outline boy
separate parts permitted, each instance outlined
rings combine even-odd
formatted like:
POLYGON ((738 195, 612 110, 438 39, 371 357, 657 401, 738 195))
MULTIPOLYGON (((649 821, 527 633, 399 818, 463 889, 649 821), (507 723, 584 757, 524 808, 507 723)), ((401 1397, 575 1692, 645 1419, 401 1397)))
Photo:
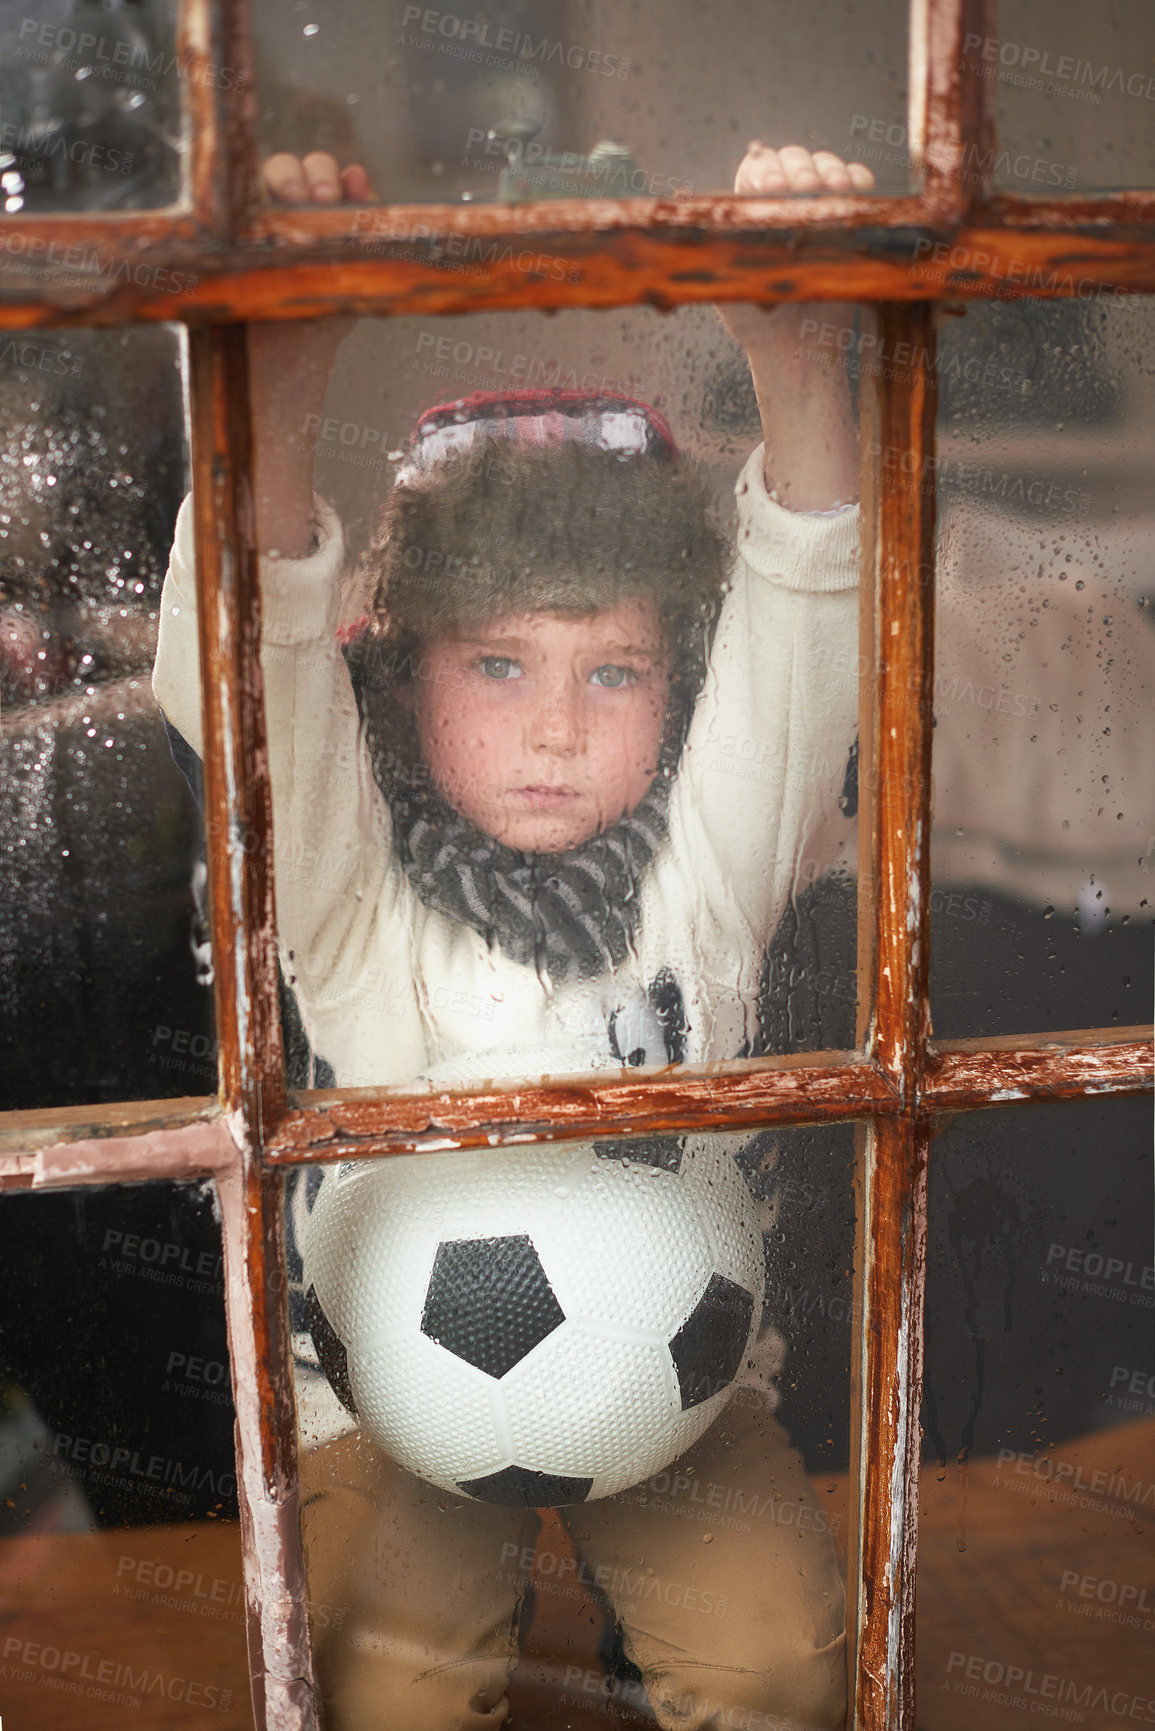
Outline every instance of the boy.
MULTIPOLYGON (((439 626, 427 609, 418 678, 393 693, 409 705, 434 791, 491 843, 551 861, 617 825, 650 790, 663 804, 648 857, 623 876, 624 895, 601 898, 601 910, 628 909, 621 933, 610 932, 601 970, 553 967, 550 929, 541 930, 543 883, 517 881, 544 954, 496 941, 482 916, 464 920, 465 892, 448 911, 377 789, 335 632, 343 541, 334 513, 317 501, 317 551, 266 562, 263 584, 264 664, 277 845, 276 876, 282 956, 312 1043, 344 1086, 410 1082, 438 1063, 476 1050, 556 1052, 556 1072, 630 1062, 705 1061, 749 1054, 756 1034, 759 961, 790 895, 813 828, 835 807, 854 732, 854 681, 832 673, 855 665, 857 521, 845 504, 857 491, 857 452, 844 375, 794 354, 797 315, 738 309, 730 318, 750 347, 767 442, 739 481, 739 556, 714 634, 708 672, 679 757, 675 747, 693 685, 688 661, 672 666, 670 636, 696 629, 700 650, 711 621, 652 617, 684 548, 667 541, 658 560, 616 591, 631 614, 612 623, 645 627, 647 641, 617 645, 644 650, 645 674, 624 665, 618 690, 602 688, 597 712, 615 750, 599 759, 590 700, 575 739, 554 738, 561 660, 588 696, 598 663, 579 674, 571 652, 596 610, 570 616, 567 641, 550 645, 550 679, 517 676, 483 726, 496 761, 465 763, 464 742, 445 730, 479 680, 461 658, 486 646, 499 660, 534 613, 532 596, 502 582, 516 550, 490 544, 487 609, 460 610, 469 586, 461 581, 439 626), (506 777, 485 810, 463 802, 462 776, 506 777), (746 800, 732 771, 755 753, 757 798, 746 800), (682 716, 666 714, 669 680, 680 686, 682 716), (613 752, 628 738, 636 762, 616 766, 613 752), (535 806, 538 816, 512 827, 513 806, 535 806), (574 785, 575 764, 600 791, 574 785)), ((326 333, 287 333, 266 326, 254 334, 254 401, 258 422, 258 533, 263 551, 295 554, 310 547, 311 450, 285 431, 315 424, 325 373, 300 353, 326 333)), ((429 503, 438 482, 398 489, 378 561, 383 612, 413 550, 430 573, 476 549, 453 535, 507 498, 508 449, 499 449, 497 475, 473 474, 452 523, 429 503)), ((195 749, 199 736, 190 519, 178 526, 154 683, 163 710, 195 749)), ((529 549, 559 596, 566 562, 580 558, 582 535, 623 518, 599 517, 595 463, 574 495, 569 538, 538 536, 529 549)), ((718 566, 715 546, 700 528, 689 564, 718 566)), ((789 155, 752 150, 738 181, 755 181, 759 165, 789 155)), ((535 482, 539 500, 551 494, 547 462, 535 482)))
MULTIPOLYGON (((335 638, 342 529, 321 500, 310 520, 311 448, 284 430, 318 424, 327 335, 259 329, 252 336, 265 677, 282 957, 312 1041, 344 1086, 412 1081, 437 1065, 492 1051, 492 1074, 732 1058, 752 1049, 760 959, 794 886, 808 836, 835 803, 854 732, 855 690, 830 672, 856 663, 857 447, 843 374, 806 363, 797 348, 798 311, 735 309, 726 320, 750 354, 766 440, 739 480, 738 554, 724 598, 722 551, 692 484, 659 449, 665 429, 637 403, 507 399, 462 404, 424 426, 371 556, 378 578, 376 644, 366 655, 365 727, 335 638), (717 765, 730 740, 758 750, 758 799, 744 800, 717 765)), ((732 1486, 762 1512, 758 1529, 705 1535, 652 1497, 626 1495, 574 1511, 573 1542, 607 1589, 661 1725, 840 1724, 844 1710, 842 1589, 834 1550, 795 1454, 765 1406, 735 1406, 672 1472, 672 1483, 732 1486), (733 1609, 712 1619, 646 1589, 653 1574, 693 1583, 733 1609)), ((532 1543, 533 1513, 457 1502, 404 1474, 353 1434, 316 1451, 304 1468, 311 1598, 348 1613, 317 1648, 333 1726, 481 1727, 505 1718, 521 1585, 501 1563, 532 1543)), ((154 688, 170 720, 200 749, 190 522, 184 513, 166 591, 154 688)), ((835 159, 751 146, 737 191, 834 190, 870 182, 835 159)), ((317 158, 272 160, 265 175, 275 197, 364 198, 363 175, 317 158)))

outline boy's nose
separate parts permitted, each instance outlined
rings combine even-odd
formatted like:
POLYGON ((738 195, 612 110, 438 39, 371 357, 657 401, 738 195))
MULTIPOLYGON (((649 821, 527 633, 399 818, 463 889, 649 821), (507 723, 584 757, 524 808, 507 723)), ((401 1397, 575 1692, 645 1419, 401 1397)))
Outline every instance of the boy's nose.
POLYGON ((531 747, 535 750, 562 756, 574 755, 580 748, 582 739, 581 692, 567 682, 543 692, 531 719, 531 747))

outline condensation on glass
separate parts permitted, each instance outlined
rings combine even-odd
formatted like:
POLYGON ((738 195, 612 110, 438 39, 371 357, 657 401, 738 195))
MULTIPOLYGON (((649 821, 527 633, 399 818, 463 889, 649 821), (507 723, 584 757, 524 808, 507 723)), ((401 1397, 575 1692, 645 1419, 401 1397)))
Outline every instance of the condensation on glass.
POLYGON ((1155 326, 1148 301, 1107 296, 1090 302, 973 301, 964 318, 948 320, 940 335, 939 528, 932 859, 932 1004, 935 1032, 945 1037, 1141 1023, 1151 1001, 1151 707, 1155 684, 1150 478, 1155 459, 1152 383, 1155 326))
POLYGON ((8 335, 0 344, 0 545, 3 549, 0 651, 3 679, 4 798, 0 852, 4 1105, 26 1108, 214 1092, 216 1074, 199 819, 173 759, 150 685, 164 571, 185 476, 179 335, 163 326, 129 333, 62 330, 8 335))
POLYGON ((915 172, 907 129, 906 7, 891 0, 864 10, 846 0, 801 7, 795 0, 726 0, 706 17, 687 0, 669 4, 605 4, 603 0, 491 0, 464 8, 356 0, 320 8, 262 0, 254 9, 262 152, 326 149, 367 166, 377 194, 388 202, 529 199, 565 196, 659 197, 730 190, 747 140, 823 148, 870 165, 880 191, 906 191, 915 172))
POLYGON ((997 189, 1030 197, 1091 196, 1114 189, 1150 187, 1155 183, 1155 133, 1152 126, 1155 98, 1155 13, 1141 0, 1110 0, 1092 8, 1077 0, 1000 0, 998 24, 966 33, 962 69, 982 77, 998 132, 995 151, 974 146, 970 157, 977 177, 990 172, 997 189))
POLYGON ((1155 1605, 1152 1595, 1155 1403, 1152 1322, 1155 1294, 1151 1239, 1150 1103, 1136 1099, 974 1114, 931 1144, 926 1344, 918 1567, 919 1721, 930 1731, 960 1731, 977 1723, 1002 1731, 1038 1715, 1095 1725, 1151 1716, 1150 1647, 1155 1605))
MULTIPOLYGON (((49 0, 48 4, 6 6, 0 24, 0 233, 3 215, 61 212, 120 212, 171 205, 179 198, 182 184, 182 96, 189 71, 177 54, 177 0, 138 0, 135 4, 111 6, 92 0, 49 0)), ((64 263, 79 283, 84 274, 75 249, 60 247, 60 258, 33 263, 30 275, 43 277, 64 263)), ((194 74, 212 82, 228 82, 229 71, 203 65, 194 74)), ((6 253, 6 262, 15 269, 28 268, 27 254, 6 253)))
MULTIPOLYGON (((255 361, 258 497, 266 549, 295 536, 306 561, 266 560, 263 573, 264 672, 272 771, 280 959, 311 1054, 293 1023, 290 1082, 342 1086, 454 1082, 457 1060, 487 1054, 489 1075, 535 1075, 747 1057, 767 1051, 852 1043, 855 994, 852 850, 856 810, 857 642, 857 443, 839 329, 802 308, 773 316, 738 307, 731 321, 771 370, 776 355, 814 382, 820 426, 781 387, 772 409, 790 427, 775 483, 801 510, 768 498, 759 451, 759 414, 744 353, 713 311, 520 314, 362 323, 346 341, 324 398, 331 339, 269 328, 255 361), (281 382, 291 371, 301 462, 287 481, 281 382), (825 465, 836 421, 844 444, 839 473, 825 465), (261 400, 274 404, 262 469, 261 400), (311 530, 306 502, 311 477, 322 504, 311 530)), ((183 549, 166 596, 158 695, 181 732, 197 690, 188 547, 183 549)))
POLYGON ((835 1723, 842 1697, 853 1254, 852 1129, 609 1140, 404 1157, 304 1169, 288 1180, 290 1299, 301 1451, 302 1516, 314 1649, 330 1726, 381 1721, 424 1694, 430 1721, 447 1722, 473 1698, 579 1724, 609 1696, 627 1724, 650 1722, 649 1709, 778 1715, 802 1700, 835 1723))
POLYGON ((75 1725, 114 1731, 136 1718, 147 1724, 163 1704, 166 1725, 197 1727, 209 1722, 238 1731, 251 1724, 220 1230, 208 1186, 148 1184, 0 1197, 0 1253, 11 1298, 0 1321, 0 1600, 5 1630, 3 1712, 17 1723, 75 1725))

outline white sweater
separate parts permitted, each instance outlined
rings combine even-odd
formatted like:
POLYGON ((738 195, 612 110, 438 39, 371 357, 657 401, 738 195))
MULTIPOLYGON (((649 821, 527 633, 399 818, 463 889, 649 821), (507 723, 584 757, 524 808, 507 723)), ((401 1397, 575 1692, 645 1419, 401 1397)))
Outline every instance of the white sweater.
MULTIPOLYGON (((404 875, 393 847, 389 810, 378 792, 335 628, 346 552, 337 515, 319 500, 320 549, 305 560, 262 562, 262 654, 274 808, 276 893, 282 965, 295 990, 309 1037, 343 1087, 409 1083, 439 1063, 494 1050, 493 1075, 539 1073, 546 1066, 559 1073, 617 1065, 607 1030, 616 1011, 618 1050, 644 1050, 647 1063, 666 1063, 665 1043, 645 989, 663 969, 672 971, 683 994, 687 1062, 730 1059, 753 1038, 761 959, 789 897, 831 862, 830 828, 856 727, 858 513, 827 518, 789 513, 766 496, 760 446, 739 477, 737 552, 710 659, 672 792, 667 836, 644 876, 635 951, 621 967, 592 981, 553 986, 466 927, 423 904, 404 875)), ((169 719, 198 752, 202 752, 191 513, 187 503, 180 516, 164 596, 153 691, 169 719)))

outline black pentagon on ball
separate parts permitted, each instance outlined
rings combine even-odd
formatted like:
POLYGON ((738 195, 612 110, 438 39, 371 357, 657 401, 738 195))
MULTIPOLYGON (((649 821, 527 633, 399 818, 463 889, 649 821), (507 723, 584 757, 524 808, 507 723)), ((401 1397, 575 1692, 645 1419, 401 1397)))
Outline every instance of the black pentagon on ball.
POLYGON ((586 1501, 593 1485, 592 1478, 569 1477, 544 1473, 512 1465, 497 1472, 475 1479, 459 1481, 459 1488, 468 1495, 495 1504, 541 1508, 561 1506, 586 1501))
POLYGON ((748 1338, 755 1300, 751 1292, 715 1272, 690 1316, 670 1342, 670 1350, 679 1381, 682 1409, 687 1410, 707 1400, 731 1384, 739 1369, 748 1338))
POLYGON ((495 1378, 501 1378, 566 1319, 529 1236, 444 1241, 439 1245, 432 1270, 421 1325, 422 1332, 455 1355, 495 1378))
POLYGON ((307 1321, 322 1369, 335 1393, 350 1413, 357 1417, 349 1376, 346 1349, 323 1310, 314 1286, 310 1285, 305 1296, 307 1321))
POLYGON ((645 1139, 631 1138, 610 1142, 594 1142, 594 1152, 598 1157, 609 1160, 628 1160, 632 1163, 661 1169, 676 1174, 680 1171, 684 1150, 684 1139, 676 1137, 655 1137, 645 1139))

